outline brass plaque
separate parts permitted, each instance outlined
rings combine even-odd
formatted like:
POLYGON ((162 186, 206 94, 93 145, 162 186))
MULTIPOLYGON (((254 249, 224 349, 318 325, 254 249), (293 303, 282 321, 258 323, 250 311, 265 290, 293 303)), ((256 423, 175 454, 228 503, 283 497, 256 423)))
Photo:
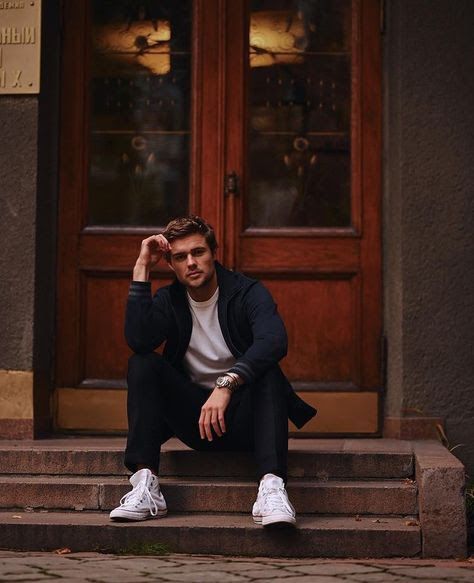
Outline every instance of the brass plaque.
POLYGON ((40 87, 40 56, 41 34, 41 0, 0 0, 0 94, 24 94, 39 93, 40 87))

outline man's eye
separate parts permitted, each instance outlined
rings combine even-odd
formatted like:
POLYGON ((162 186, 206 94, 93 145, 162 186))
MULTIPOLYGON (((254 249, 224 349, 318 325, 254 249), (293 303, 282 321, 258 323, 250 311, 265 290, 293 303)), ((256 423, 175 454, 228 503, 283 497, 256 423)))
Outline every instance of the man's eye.
POLYGON ((183 261, 185 259, 185 255, 175 255, 174 257, 175 261, 183 261))
POLYGON ((194 257, 195 256, 199 256, 201 255, 206 251, 203 249, 198 249, 193 252, 194 257))

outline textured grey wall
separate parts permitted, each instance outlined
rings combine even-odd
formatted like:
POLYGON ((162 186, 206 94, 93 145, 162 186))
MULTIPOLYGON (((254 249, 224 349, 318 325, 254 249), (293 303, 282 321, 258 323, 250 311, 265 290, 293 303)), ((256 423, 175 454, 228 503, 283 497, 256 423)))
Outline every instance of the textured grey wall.
POLYGON ((33 359, 34 274, 35 260, 35 229, 37 166, 37 134, 38 106, 37 97, 0 96, 0 250, 0 369, 31 370, 33 359))
POLYGON ((403 408, 418 407, 430 416, 445 416, 449 445, 466 444, 453 452, 467 465, 468 472, 474 477, 474 325, 473 281, 474 235, 474 165, 472 159, 474 148, 474 55, 472 37, 474 26, 474 2, 470 0, 391 0, 387 5, 387 28, 384 44, 385 55, 384 248, 385 329, 388 340, 388 388, 386 414, 398 416, 403 408))

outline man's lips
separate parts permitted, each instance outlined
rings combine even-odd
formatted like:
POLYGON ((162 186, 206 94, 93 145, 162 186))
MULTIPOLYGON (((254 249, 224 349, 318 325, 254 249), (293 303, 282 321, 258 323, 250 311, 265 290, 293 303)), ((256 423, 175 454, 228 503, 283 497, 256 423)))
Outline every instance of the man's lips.
POLYGON ((188 272, 187 276, 189 277, 201 274, 203 272, 199 271, 191 271, 193 272, 188 272))

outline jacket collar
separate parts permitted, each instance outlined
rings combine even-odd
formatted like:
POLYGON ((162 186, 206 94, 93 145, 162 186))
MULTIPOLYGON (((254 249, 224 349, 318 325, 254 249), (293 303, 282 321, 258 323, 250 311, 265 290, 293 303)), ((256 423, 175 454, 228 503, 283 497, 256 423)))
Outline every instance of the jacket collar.
POLYGON ((238 274, 224 267, 216 260, 215 264, 219 289, 219 296, 224 296, 228 298, 232 297, 236 293, 244 286, 246 281, 238 274))

